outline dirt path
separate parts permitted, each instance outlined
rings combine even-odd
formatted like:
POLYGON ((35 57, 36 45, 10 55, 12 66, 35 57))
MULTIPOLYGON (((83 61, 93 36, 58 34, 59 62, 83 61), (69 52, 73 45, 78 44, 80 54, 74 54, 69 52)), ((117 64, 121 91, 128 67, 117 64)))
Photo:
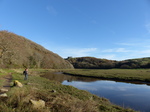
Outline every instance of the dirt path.
POLYGON ((5 76, 4 75, 3 80, 5 80, 4 85, 3 83, 3 88, 5 88, 9 90, 11 86, 10 84, 12 80, 12 76, 13 75, 9 74, 5 76))

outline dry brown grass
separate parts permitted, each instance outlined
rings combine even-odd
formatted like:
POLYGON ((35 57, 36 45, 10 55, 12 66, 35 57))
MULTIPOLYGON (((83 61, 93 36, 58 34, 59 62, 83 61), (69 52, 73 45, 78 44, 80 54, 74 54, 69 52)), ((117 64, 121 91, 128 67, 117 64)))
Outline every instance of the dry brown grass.
POLYGON ((3 68, 22 68, 26 67, 31 68, 53 68, 57 69, 58 68, 72 68, 72 65, 58 55, 46 49, 40 45, 36 44, 36 43, 29 40, 24 37, 16 35, 16 34, 6 31, 0 31, 0 67, 3 68))

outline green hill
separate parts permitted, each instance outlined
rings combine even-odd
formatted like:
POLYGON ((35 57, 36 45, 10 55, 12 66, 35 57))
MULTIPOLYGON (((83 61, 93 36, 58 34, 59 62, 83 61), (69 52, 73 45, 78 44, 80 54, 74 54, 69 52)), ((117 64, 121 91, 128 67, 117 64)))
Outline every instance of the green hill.
POLYGON ((73 68, 73 66, 67 61, 62 58, 58 55, 48 50, 32 41, 25 38, 26 37, 19 36, 13 33, 6 31, 0 31, 0 67, 3 68, 21 68, 25 67, 32 68, 52 68, 56 69, 63 68, 73 68))
POLYGON ((121 61, 111 60, 106 59, 102 59, 91 57, 79 57, 75 58, 69 57, 65 60, 67 60, 71 63, 72 63, 75 68, 93 69, 103 69, 118 68, 130 69, 139 68, 150 68, 150 57, 145 58, 131 59, 121 61))

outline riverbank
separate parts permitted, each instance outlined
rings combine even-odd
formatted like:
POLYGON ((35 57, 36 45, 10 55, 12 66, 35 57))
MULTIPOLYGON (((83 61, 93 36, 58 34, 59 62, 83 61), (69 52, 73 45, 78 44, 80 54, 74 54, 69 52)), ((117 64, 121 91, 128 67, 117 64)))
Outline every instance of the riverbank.
POLYGON ((102 79, 114 80, 123 81, 129 81, 135 83, 133 82, 137 83, 135 82, 150 84, 150 69, 76 69, 72 70, 62 70, 64 74, 73 75, 75 76, 90 77, 102 79))
POLYGON ((89 92, 77 89, 71 86, 62 85, 61 83, 55 81, 51 81, 45 78, 40 77, 41 72, 42 73, 49 72, 49 71, 53 72, 56 70, 29 70, 29 78, 27 81, 23 81, 24 77, 22 74, 23 69, 17 70, 3 70, 0 75, 5 75, 9 73, 11 73, 13 79, 12 80, 10 84, 11 85, 11 89, 7 92, 8 96, 8 98, 0 98, 0 110, 4 112, 55 112, 109 112, 107 111, 116 112, 134 112, 133 110, 129 109, 125 109, 119 106, 113 104, 109 102, 109 100, 97 96, 89 93, 89 92), (29 101, 31 100, 29 99, 38 100, 43 100, 45 103, 45 107, 39 108, 33 108, 33 107, 29 101), (13 84, 14 80, 17 80, 23 84, 22 88, 17 87, 13 87, 13 84))

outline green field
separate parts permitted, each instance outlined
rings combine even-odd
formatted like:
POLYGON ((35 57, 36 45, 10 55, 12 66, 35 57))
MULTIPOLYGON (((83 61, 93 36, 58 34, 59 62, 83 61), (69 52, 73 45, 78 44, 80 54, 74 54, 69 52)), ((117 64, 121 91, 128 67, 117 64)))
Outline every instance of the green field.
MULTIPOLYGON (((129 109, 125 109, 119 106, 113 104, 109 102, 109 100, 97 96, 89 93, 89 92, 77 89, 71 86, 63 85, 61 83, 53 81, 40 77, 39 75, 46 72, 53 72, 58 70, 34 70, 36 69, 29 70, 29 78, 27 81, 23 81, 24 77, 22 74, 23 69, 14 69, 12 70, 1 70, 1 72, 4 76, 11 73, 13 77, 11 84, 10 82, 11 87, 9 91, 7 92, 8 96, 6 99, 0 98, 0 110, 3 112, 134 112, 133 110, 129 109), (45 101, 46 105, 46 107, 38 109, 32 107, 32 106, 29 102, 30 99, 38 100, 41 99, 45 101), (17 87, 13 87, 13 80, 17 80, 23 84, 22 88, 17 87)), ((1 85, 3 85, 2 81, 1 83, 0 81, 1 85)))
POLYGON ((92 77, 96 78, 109 79, 115 80, 130 81, 135 81, 150 82, 150 69, 75 69, 73 70, 63 70, 64 73, 67 74, 79 76, 92 77))

